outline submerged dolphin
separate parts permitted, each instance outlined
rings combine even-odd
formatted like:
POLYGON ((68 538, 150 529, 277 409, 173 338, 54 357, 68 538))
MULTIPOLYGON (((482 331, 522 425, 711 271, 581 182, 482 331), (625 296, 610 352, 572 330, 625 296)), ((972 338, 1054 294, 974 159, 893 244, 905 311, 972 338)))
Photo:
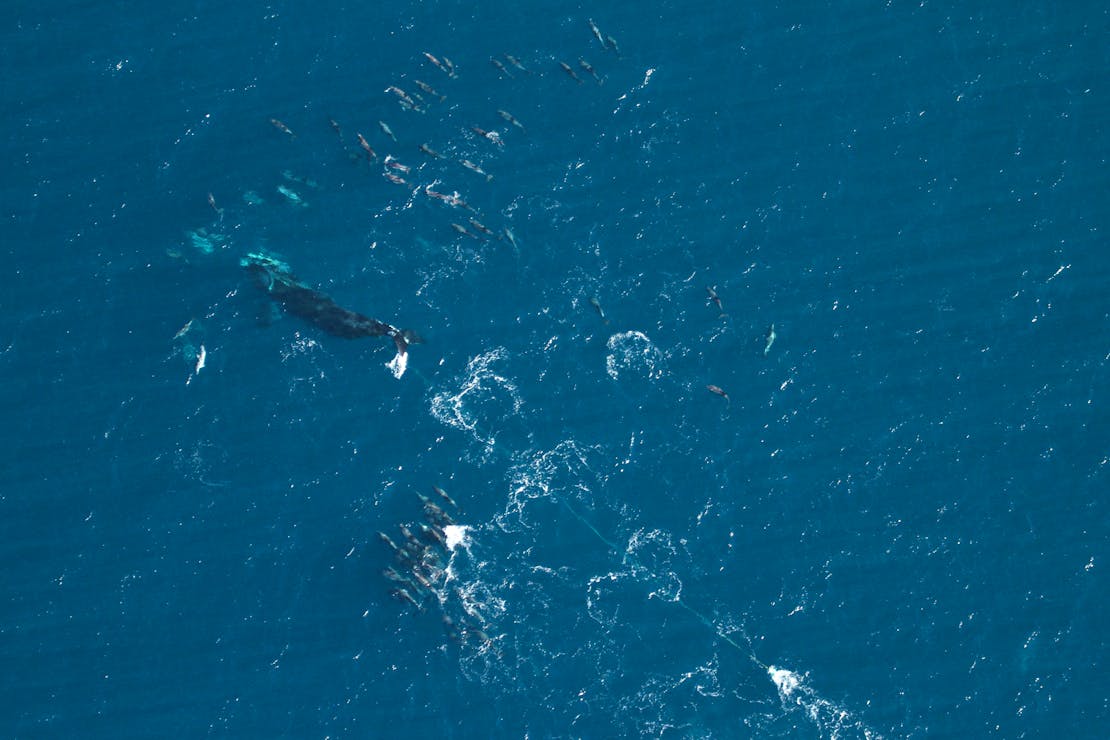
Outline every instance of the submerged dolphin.
POLYGON ((241 264, 255 279, 261 288, 265 291, 287 311, 312 323, 326 332, 335 336, 350 339, 379 336, 390 336, 397 347, 397 354, 390 366, 396 376, 400 377, 407 363, 408 345, 420 340, 411 330, 402 330, 377 320, 339 306, 332 298, 300 281, 291 271, 288 264, 262 253, 252 253, 241 259, 241 264))

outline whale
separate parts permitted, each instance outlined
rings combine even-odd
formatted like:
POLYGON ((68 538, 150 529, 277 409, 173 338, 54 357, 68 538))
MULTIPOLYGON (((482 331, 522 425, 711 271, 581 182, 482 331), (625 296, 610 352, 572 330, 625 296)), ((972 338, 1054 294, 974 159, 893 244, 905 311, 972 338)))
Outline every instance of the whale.
POLYGON ((331 297, 299 280, 286 263, 264 253, 250 253, 240 261, 241 266, 253 277, 258 286, 287 312, 307 321, 330 335, 348 339, 384 336, 392 338, 398 353, 389 366, 399 378, 407 364, 408 345, 421 341, 412 330, 401 329, 338 305, 331 297))

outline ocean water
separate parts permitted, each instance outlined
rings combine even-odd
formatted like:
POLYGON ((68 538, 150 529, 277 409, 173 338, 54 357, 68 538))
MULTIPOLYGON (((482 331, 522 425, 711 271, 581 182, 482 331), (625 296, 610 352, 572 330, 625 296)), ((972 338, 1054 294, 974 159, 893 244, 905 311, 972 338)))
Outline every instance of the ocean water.
POLYGON ((1105 675, 1110 459, 1110 250, 1108 246, 1110 13, 1100 4, 983 3, 959 10, 932 3, 320 3, 6 3, 0 28, 4 289, 0 296, 1 469, 0 734, 6 737, 1105 737, 1110 724, 1105 675), (259 250, 281 257, 302 280, 350 308, 420 334, 402 378, 391 374, 389 339, 342 340, 274 306, 238 263, 259 250), (420 500, 436 484, 455 498, 462 535, 416 609, 392 597, 382 572, 395 558, 376 534, 423 522, 420 500), (417 79, 437 89, 406 111, 388 86, 418 93, 417 79), (462 196, 473 211, 438 203, 425 189, 462 196), (454 78, 427 61, 423 51, 454 62, 454 78), (620 53, 593 37, 591 17, 620 53), (363 157, 360 132, 380 159, 363 157))

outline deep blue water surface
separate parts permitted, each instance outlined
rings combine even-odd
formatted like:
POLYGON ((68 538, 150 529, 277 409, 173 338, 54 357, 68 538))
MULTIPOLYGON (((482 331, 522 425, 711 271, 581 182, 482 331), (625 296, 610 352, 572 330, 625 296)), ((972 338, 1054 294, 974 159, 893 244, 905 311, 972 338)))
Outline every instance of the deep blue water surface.
POLYGON ((0 294, 0 551, 6 576, 0 601, 0 736, 25 737, 1105 737, 1110 724, 1105 675, 1110 461, 1110 95, 1110 13, 1099 3, 988 2, 953 11, 938 3, 322 3, 8 3, 0 14, 3 290, 0 294), (339 339, 275 308, 238 262, 258 250, 277 256, 341 304, 422 335, 400 380, 387 369, 392 342, 339 339), (423 613, 394 599, 381 572, 394 558, 376 534, 423 522, 419 500, 438 484, 458 501, 465 538, 415 592, 423 613), (421 111, 404 110, 388 86, 422 94, 421 111), (462 196, 473 211, 441 204, 426 189, 462 196), (619 55, 594 39, 587 18, 619 43, 619 55), (455 79, 426 61, 424 51, 455 63, 455 79), (496 130, 503 147, 470 128, 496 130), (363 158, 358 133, 380 159, 363 158))

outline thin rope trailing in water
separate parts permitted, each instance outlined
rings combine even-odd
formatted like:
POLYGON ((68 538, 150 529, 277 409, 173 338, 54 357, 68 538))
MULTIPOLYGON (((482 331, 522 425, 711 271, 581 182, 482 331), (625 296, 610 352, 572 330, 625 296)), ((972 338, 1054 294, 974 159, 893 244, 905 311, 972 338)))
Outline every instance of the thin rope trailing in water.
MULTIPOLYGON (((608 539, 589 521, 566 502, 562 497, 556 496, 555 498, 577 519, 585 526, 603 543, 616 553, 621 553, 620 548, 608 539)), ((624 552, 624 556, 621 563, 627 562, 628 554, 624 552)))
MULTIPOLYGON (((743 645, 737 641, 728 633, 702 612, 683 601, 680 596, 675 596, 673 603, 685 610, 696 618, 712 631, 721 639, 751 659, 754 664, 767 671, 768 666, 757 658, 751 646, 749 638, 742 632, 747 645, 743 645)), ((622 556, 622 564, 628 564, 630 560, 635 561, 634 555, 623 550, 607 538, 589 521, 572 507, 560 496, 556 496, 557 500, 577 519, 583 524, 603 543, 613 551, 622 556)), ((633 562, 655 578, 659 576, 637 562, 633 562)))
MULTIPOLYGON (((732 635, 701 611, 683 601, 680 595, 676 595, 671 601, 700 621, 720 639, 750 659, 753 664, 769 675, 783 697, 788 696, 794 691, 793 687, 784 689, 779 674, 789 674, 765 663, 756 656, 749 637, 743 629, 739 630, 745 644, 734 639, 732 635)), ((850 721, 868 738, 881 738, 845 711, 803 689, 803 693, 793 701, 806 710, 808 716, 823 730, 827 729, 818 718, 816 712, 822 710, 830 711, 835 710, 839 722, 850 721)), ((606 545, 615 552, 620 553, 620 549, 604 536, 589 522, 560 497, 556 497, 564 506, 606 545)), ((622 565, 630 562, 655 578, 660 577, 641 563, 631 553, 624 551, 622 558, 622 565)), ((835 725, 830 733, 830 737, 837 737, 839 733, 835 725)))
MULTIPOLYGON (((680 580, 677 591, 672 588, 673 595, 653 592, 647 597, 659 596, 662 601, 669 601, 684 610, 702 624, 719 640, 750 660, 752 665, 768 676, 777 689, 784 711, 799 710, 824 733, 836 738, 844 728, 851 728, 870 738, 881 738, 848 712, 818 695, 804 683, 804 677, 766 663, 756 655, 752 640, 743 621, 737 627, 727 627, 717 622, 705 611, 682 600, 680 580)), ((607 536, 565 496, 550 487, 549 481, 540 484, 545 495, 563 507, 611 552, 619 557, 622 566, 629 569, 628 576, 651 587, 650 581, 654 580, 665 586, 667 579, 649 567, 632 551, 633 539, 623 547, 607 536)), ((520 464, 519 455, 536 452, 532 450, 514 452, 501 445, 496 446, 477 435, 487 448, 486 463, 492 458, 520 464)), ((431 380, 422 373, 417 373, 418 382, 431 389, 431 380)), ((478 423, 475 419, 467 429, 475 435, 478 423)), ((588 471, 590 466, 581 460, 588 471)), ((526 480, 525 485, 533 484, 526 480)))
POLYGON ((738 650, 745 653, 757 666, 766 670, 768 666, 758 659, 751 648, 750 639, 741 631, 747 644, 746 648, 736 641, 718 625, 701 612, 682 601, 680 597, 673 600, 677 605, 689 612, 712 630, 718 637, 734 647, 738 650))
MULTIPOLYGON (((767 670, 768 666, 755 655, 748 637, 742 632, 745 644, 740 643, 730 634, 701 611, 683 601, 680 596, 675 596, 673 602, 696 618, 719 638, 745 655, 758 667, 767 670)), ((620 556, 622 565, 635 565, 656 578, 660 577, 638 562, 633 555, 603 534, 593 523, 577 510, 563 497, 551 492, 552 497, 612 552, 620 556)), ((431 389, 431 380, 417 370, 413 373, 426 388, 431 389)), ((502 449, 495 449, 495 454, 512 459, 512 455, 502 449)))

